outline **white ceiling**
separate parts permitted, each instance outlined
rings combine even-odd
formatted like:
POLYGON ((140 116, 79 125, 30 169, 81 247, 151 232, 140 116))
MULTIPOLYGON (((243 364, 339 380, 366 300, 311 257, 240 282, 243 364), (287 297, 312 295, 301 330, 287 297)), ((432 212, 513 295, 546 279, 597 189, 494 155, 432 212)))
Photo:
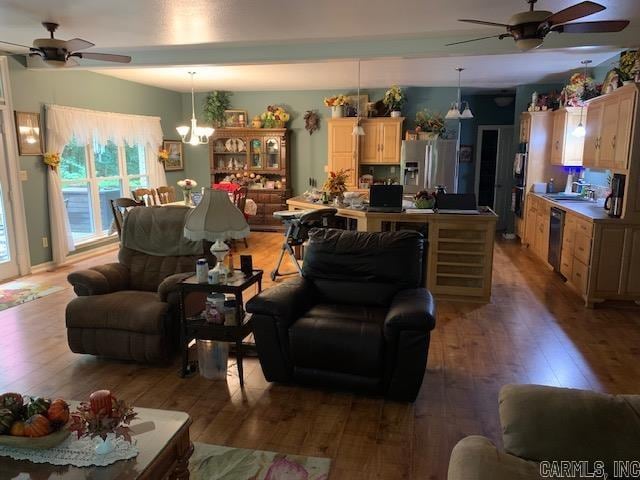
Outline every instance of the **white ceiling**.
MULTIPOLYGON (((56 36, 62 39, 78 37, 95 42, 94 51, 131 54, 134 62, 126 66, 83 61, 83 68, 143 83, 181 91, 189 90, 189 78, 185 71, 197 70, 197 89, 262 90, 291 89, 352 88, 355 84, 354 58, 362 58, 362 84, 366 87, 383 87, 393 83, 418 86, 455 85, 457 78, 453 68, 459 65, 467 67, 462 84, 482 88, 506 88, 523 83, 560 80, 584 58, 591 58, 596 66, 625 47, 636 46, 640 33, 640 0, 596 0, 608 9, 588 17, 589 21, 609 19, 631 19, 631 26, 619 34, 572 35, 550 34, 541 50, 519 54, 512 41, 492 39, 451 47, 444 46, 449 42, 502 33, 502 29, 459 23, 460 17, 506 22, 514 13, 528 9, 525 0, 143 0, 0 0, 0 39, 30 46, 34 38, 47 36, 39 22, 46 20, 61 23, 56 36)), ((535 8, 557 11, 581 0, 539 0, 535 8)), ((0 48, 17 53, 25 50, 0 44, 0 48)))
MULTIPOLYGON (((581 68, 580 61, 587 57, 597 66, 614 55, 614 50, 571 49, 563 51, 539 51, 526 54, 490 55, 465 57, 422 58, 410 59, 390 58, 361 61, 361 88, 382 88, 394 84, 409 86, 451 86, 457 84, 457 65, 465 68, 462 77, 462 86, 467 87, 492 88, 511 88, 521 84, 563 81, 568 79, 568 71, 581 68)), ((284 64, 177 67, 114 69, 98 70, 103 74, 172 90, 187 92, 190 88, 189 71, 195 71, 194 85, 195 91, 206 91, 214 89, 239 91, 248 90, 301 90, 354 88, 357 84, 357 61, 349 60, 323 62, 284 64)))

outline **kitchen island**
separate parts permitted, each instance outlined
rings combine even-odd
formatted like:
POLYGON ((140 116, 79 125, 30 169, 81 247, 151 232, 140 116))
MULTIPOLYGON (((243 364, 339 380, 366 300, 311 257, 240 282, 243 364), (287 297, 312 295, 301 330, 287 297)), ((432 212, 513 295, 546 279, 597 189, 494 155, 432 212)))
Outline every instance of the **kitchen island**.
MULTIPOLYGON (((455 300, 489 302, 491 295, 492 267, 496 222, 498 217, 492 210, 487 209, 478 215, 463 215, 428 213, 375 213, 343 206, 337 206, 337 216, 355 220, 358 231, 373 232, 383 231, 384 226, 394 231, 399 223, 414 223, 428 226, 428 238, 426 286, 437 298, 455 300)), ((333 206, 312 202, 303 197, 295 197, 287 200, 289 210, 302 210, 326 208, 333 206)))

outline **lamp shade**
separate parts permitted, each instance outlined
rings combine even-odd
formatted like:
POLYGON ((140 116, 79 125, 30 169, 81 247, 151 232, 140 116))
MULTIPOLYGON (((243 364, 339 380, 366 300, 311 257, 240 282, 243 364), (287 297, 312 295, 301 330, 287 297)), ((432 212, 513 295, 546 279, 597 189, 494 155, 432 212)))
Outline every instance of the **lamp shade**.
POLYGON ((449 120, 454 119, 459 119, 460 117, 460 112, 458 108, 457 104, 451 106, 451 107, 448 111, 445 117, 445 119, 449 120))
POLYGON ((209 189, 204 189, 204 195, 201 201, 189 214, 186 220, 184 230, 184 236, 191 240, 207 240, 213 242, 218 240, 237 239, 245 238, 250 232, 249 226, 243 214, 230 200, 226 192, 209 189))

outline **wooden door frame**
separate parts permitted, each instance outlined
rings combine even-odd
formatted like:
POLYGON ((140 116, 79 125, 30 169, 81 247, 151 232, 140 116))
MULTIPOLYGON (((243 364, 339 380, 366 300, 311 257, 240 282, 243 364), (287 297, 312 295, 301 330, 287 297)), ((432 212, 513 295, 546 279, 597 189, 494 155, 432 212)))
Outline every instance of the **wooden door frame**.
MULTIPOLYGON (((501 128, 514 128, 514 125, 479 125, 477 128, 476 147, 475 158, 475 168, 474 191, 476 198, 479 198, 479 180, 480 174, 482 137, 484 131, 493 130, 497 130, 498 132, 496 160, 496 169, 494 179, 494 186, 499 170, 500 148, 499 150, 500 142, 501 128)), ((494 202, 495 200, 495 193, 494 195, 494 202)), ((489 207, 493 208, 493 205, 489 207)))

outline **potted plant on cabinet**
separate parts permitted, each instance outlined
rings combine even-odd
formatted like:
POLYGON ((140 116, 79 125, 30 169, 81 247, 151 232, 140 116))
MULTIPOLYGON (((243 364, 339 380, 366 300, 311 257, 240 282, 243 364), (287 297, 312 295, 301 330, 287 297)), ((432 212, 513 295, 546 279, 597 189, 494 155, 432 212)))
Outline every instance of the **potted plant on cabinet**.
POLYGON ((205 100, 204 113, 206 120, 210 122, 215 126, 219 128, 224 126, 224 112, 230 108, 230 93, 225 91, 216 91, 209 92, 205 100))
POLYGON ((403 90, 397 85, 393 85, 386 91, 382 100, 384 104, 390 112, 390 117, 400 117, 402 108, 406 102, 406 96, 403 90))
POLYGON ((425 139, 429 140, 436 139, 445 132, 445 125, 444 118, 440 113, 431 111, 427 109, 424 109, 416 113, 415 124, 416 122, 416 131, 418 134, 419 139, 425 139))
POLYGON ((324 97, 324 106, 330 107, 332 114, 332 118, 340 118, 344 116, 344 107, 347 103, 347 96, 340 94, 339 95, 330 97, 324 97))

